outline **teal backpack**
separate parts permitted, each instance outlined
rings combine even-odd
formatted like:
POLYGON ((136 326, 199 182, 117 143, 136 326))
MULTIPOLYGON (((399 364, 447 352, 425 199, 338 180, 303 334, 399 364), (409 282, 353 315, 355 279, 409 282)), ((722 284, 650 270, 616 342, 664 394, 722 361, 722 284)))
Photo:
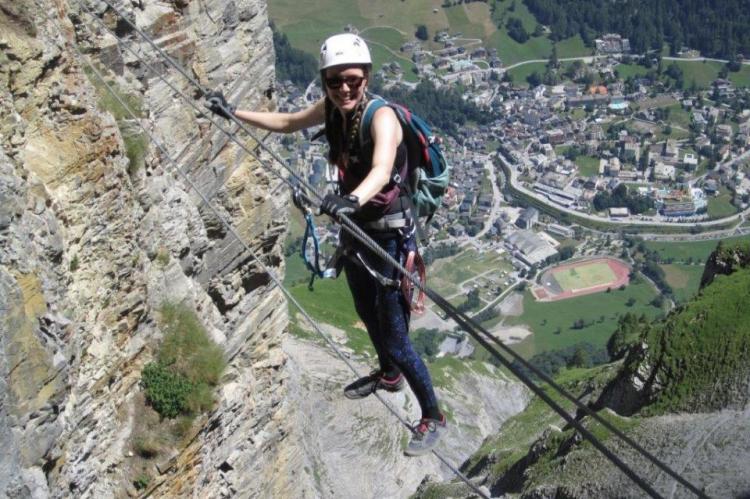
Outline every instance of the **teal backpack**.
POLYGON ((360 138, 363 131, 369 131, 374 113, 383 106, 389 106, 394 110, 398 119, 402 126, 404 137, 408 152, 408 167, 406 179, 396 179, 398 183, 407 190, 415 210, 417 217, 427 217, 426 224, 430 221, 439 207, 449 184, 450 168, 440 146, 442 140, 433 134, 430 126, 420 117, 401 105, 389 102, 376 96, 368 105, 363 116, 360 138))

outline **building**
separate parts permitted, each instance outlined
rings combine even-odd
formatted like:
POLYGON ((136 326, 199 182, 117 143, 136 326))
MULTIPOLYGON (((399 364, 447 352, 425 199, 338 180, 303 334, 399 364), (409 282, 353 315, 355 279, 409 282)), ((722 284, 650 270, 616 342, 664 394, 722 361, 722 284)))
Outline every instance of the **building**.
POLYGON ((733 135, 733 131, 731 126, 726 124, 721 124, 716 126, 716 131, 718 136, 723 140, 727 142, 731 141, 733 135))
POLYGON ((654 178, 658 180, 667 181, 674 180, 676 176, 676 170, 674 166, 661 162, 657 162, 654 167, 654 173, 653 171, 654 178))
POLYGON ((595 40, 596 51, 601 54, 630 53, 630 44, 628 38, 623 38, 618 34, 605 34, 600 38, 595 40))
POLYGON ((696 210, 695 203, 691 200, 689 201, 672 202, 664 203, 660 211, 662 215, 668 217, 674 217, 691 216, 695 214, 696 210))
POLYGON ((522 212, 516 221, 517 226, 523 229, 531 229, 538 220, 539 213, 537 209, 532 207, 528 207, 522 212))
POLYGON ((548 130, 546 134, 549 144, 556 145, 562 144, 565 140, 565 133, 561 129, 557 128, 556 129, 548 130))
POLYGON ((609 216, 612 217, 620 218, 622 217, 626 217, 630 215, 629 210, 627 207, 613 207, 609 208, 609 216))
POLYGON ((575 232, 572 227, 564 226, 557 224, 551 223, 547 225, 547 231, 553 234, 567 238, 571 239, 575 237, 575 232))
POLYGON ((535 233, 529 230, 520 230, 510 235, 506 240, 514 249, 514 256, 529 266, 538 264, 544 261, 548 258, 558 253, 547 241, 535 233))
POLYGON ((686 153, 684 156, 682 161, 684 168, 690 171, 697 169, 698 164, 698 160, 695 154, 690 153, 686 153))

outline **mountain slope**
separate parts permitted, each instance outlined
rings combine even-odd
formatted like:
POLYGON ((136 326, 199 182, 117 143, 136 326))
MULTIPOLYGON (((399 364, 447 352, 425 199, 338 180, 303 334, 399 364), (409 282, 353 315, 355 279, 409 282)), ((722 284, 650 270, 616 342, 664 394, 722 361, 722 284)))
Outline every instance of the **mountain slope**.
MULTIPOLYGON (((712 497, 744 497, 750 494, 750 372, 747 359, 750 348, 750 308, 745 305, 750 292, 750 272, 747 247, 719 248, 710 256, 703 281, 707 284, 692 301, 677 309, 664 319, 648 324, 623 361, 587 370, 565 371, 558 381, 584 402, 599 410, 599 414, 712 497)), ((487 486, 494 495, 507 494, 538 498, 567 497, 643 497, 643 492, 557 415, 535 398, 524 411, 505 423, 498 434, 487 439, 480 451, 464 464, 464 470, 472 477, 487 486)), ((578 414, 578 419, 660 493, 666 497, 691 497, 691 493, 588 418, 578 414)), ((428 497, 446 488, 444 483, 421 488, 419 497, 428 497)))

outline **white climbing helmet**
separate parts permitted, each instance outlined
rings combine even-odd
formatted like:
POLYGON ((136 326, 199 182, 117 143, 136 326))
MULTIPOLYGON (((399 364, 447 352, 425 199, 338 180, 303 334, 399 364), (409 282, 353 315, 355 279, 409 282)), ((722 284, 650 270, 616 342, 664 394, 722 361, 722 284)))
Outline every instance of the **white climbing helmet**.
POLYGON ((359 36, 349 33, 345 33, 328 37, 321 47, 319 62, 319 70, 324 70, 330 67, 341 65, 356 64, 371 65, 372 62, 369 50, 364 40, 359 36))

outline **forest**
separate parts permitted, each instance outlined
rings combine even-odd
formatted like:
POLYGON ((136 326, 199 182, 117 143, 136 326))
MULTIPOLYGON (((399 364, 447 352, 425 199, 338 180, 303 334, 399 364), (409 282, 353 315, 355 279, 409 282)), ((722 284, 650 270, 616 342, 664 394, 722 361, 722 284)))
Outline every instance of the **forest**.
POLYGON ((550 27, 552 40, 560 40, 580 34, 586 44, 592 47, 594 38, 605 33, 618 33, 630 39, 631 47, 634 52, 641 53, 651 49, 660 50, 665 42, 674 56, 684 46, 699 50, 705 56, 734 60, 737 54, 750 55, 750 10, 745 0, 523 0, 540 23, 550 27))
POLYGON ((276 56, 276 65, 277 79, 280 81, 290 81, 300 88, 304 88, 312 81, 318 77, 317 62, 314 57, 301 50, 292 47, 285 35, 276 29, 273 23, 270 24, 273 31, 273 37, 274 49, 276 56))
POLYGON ((461 128, 469 121, 480 125, 490 123, 493 115, 478 107, 471 100, 464 100, 462 91, 456 87, 444 87, 438 88, 429 80, 423 80, 412 90, 400 85, 396 85, 386 89, 376 76, 373 80, 370 88, 375 93, 394 103, 402 104, 423 118, 432 126, 448 134, 455 136, 461 128))

